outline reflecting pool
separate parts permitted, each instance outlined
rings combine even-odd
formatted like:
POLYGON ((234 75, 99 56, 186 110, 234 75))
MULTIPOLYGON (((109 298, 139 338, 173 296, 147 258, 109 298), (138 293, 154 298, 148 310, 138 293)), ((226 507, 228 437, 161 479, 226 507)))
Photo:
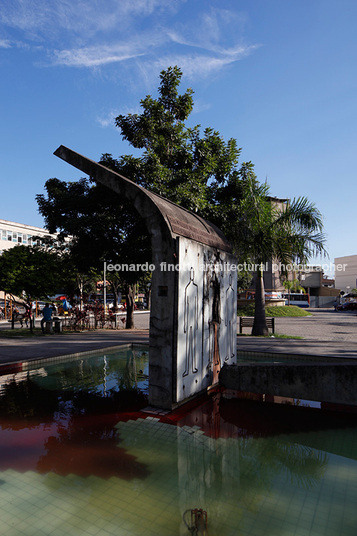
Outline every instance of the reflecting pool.
POLYGON ((357 529, 357 415, 295 406, 271 404, 262 401, 227 398, 229 393, 213 393, 171 413, 147 410, 148 354, 145 348, 135 347, 54 363, 38 364, 32 368, 0 376, 0 533, 9 536, 25 535, 172 536, 176 535, 237 536, 355 536, 357 529))

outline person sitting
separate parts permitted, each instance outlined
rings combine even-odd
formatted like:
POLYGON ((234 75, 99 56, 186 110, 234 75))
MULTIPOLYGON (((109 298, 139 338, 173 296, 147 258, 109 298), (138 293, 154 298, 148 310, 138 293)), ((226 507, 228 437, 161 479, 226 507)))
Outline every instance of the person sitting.
POLYGON ((52 320, 52 316, 53 310, 50 304, 48 303, 47 302, 45 306, 42 310, 42 313, 43 317, 41 320, 41 325, 42 333, 45 333, 45 323, 50 321, 52 320))

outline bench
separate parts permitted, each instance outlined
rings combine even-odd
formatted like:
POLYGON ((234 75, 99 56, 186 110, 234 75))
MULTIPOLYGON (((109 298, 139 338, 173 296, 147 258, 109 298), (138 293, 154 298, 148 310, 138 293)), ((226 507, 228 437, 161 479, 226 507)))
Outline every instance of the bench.
MULTIPOLYGON (((254 317, 239 317, 239 333, 242 334, 244 326, 245 327, 253 327, 254 321, 254 317)), ((273 317, 269 317, 265 319, 267 324, 268 329, 271 329, 273 334, 275 333, 275 318, 273 317)))
POLYGON ((44 321, 44 326, 43 328, 45 333, 49 334, 54 332, 57 333, 61 333, 62 331, 62 319, 58 317, 54 317, 53 319, 46 321, 44 321))

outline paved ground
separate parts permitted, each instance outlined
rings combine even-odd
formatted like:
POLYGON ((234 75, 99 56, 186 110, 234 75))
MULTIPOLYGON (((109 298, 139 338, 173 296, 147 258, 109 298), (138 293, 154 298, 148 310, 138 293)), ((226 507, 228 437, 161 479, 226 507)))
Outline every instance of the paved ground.
POLYGON ((286 318, 276 318, 275 322, 277 327, 277 333, 295 336, 301 336, 305 339, 320 341, 349 342, 357 342, 357 312, 336 312, 332 309, 314 309, 312 308, 308 310, 314 315, 308 317, 286 318))
MULTIPOLYGON (((357 314, 353 312, 336 312, 332 309, 310 309, 313 316, 292 318, 276 318, 275 323, 276 334, 304 337, 302 340, 273 338, 249 337, 238 337, 238 350, 292 354, 346 358, 357 358, 357 314)), ((244 333, 249 333, 249 329, 245 329, 244 333)))
MULTIPOLYGON (((293 336, 302 336, 304 340, 238 336, 238 351, 250 351, 334 357, 357 358, 357 314, 350 312, 335 312, 330 309, 310 309, 314 316, 298 318, 276 318, 276 333, 293 336)), ((99 330, 92 332, 74 334, 48 335, 34 339, 0 338, 0 364, 59 356, 111 347, 125 343, 144 343, 148 342, 149 313, 137 312, 135 316, 135 330, 99 330)), ((9 327, 5 323, 1 323, 0 328, 9 327)), ((249 333, 249 329, 245 329, 245 333, 249 333)))
MULTIPOLYGON (((116 346, 120 344, 131 343, 148 343, 149 314, 138 312, 135 316, 136 329, 132 330, 126 330, 122 328, 117 330, 109 329, 70 334, 50 334, 30 339, 26 338, 0 338, 0 365, 20 361, 26 361, 61 356, 116 346)), ((5 322, 0 322, 0 329, 9 329, 9 323, 5 322)), ((36 328, 40 322, 36 321, 36 328)))

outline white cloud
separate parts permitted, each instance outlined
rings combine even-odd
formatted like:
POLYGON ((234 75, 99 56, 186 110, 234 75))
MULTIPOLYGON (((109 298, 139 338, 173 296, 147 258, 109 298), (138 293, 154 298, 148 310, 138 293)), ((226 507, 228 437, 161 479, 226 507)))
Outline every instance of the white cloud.
POLYGON ((93 46, 76 48, 61 50, 55 50, 52 55, 54 64, 58 64, 77 67, 96 67, 112 63, 116 63, 146 55, 152 50, 155 51, 163 44, 163 40, 167 40, 167 35, 150 32, 143 32, 138 36, 133 37, 119 41, 114 41, 109 44, 97 44, 93 46))
POLYGON ((111 63, 120 62, 143 55, 143 53, 132 50, 128 46, 119 44, 113 46, 91 47, 73 50, 54 51, 54 64, 78 67, 95 67, 111 63))
POLYGON ((246 17, 237 11, 218 9, 213 7, 199 14, 198 19, 189 22, 178 24, 169 33, 172 40, 177 43, 189 46, 207 49, 208 50, 215 50, 218 48, 229 48, 233 46, 228 44, 230 42, 237 42, 243 34, 243 29, 246 17), (224 47, 223 43, 227 43, 224 47))
POLYGON ((181 69, 186 77, 190 79, 194 79, 198 77, 206 77, 215 72, 219 71, 225 66, 236 61, 239 58, 229 57, 216 57, 205 55, 178 55, 163 56, 159 59, 154 61, 154 65, 147 66, 147 69, 152 69, 156 73, 160 70, 168 67, 169 66, 178 65, 181 69))
POLYGON ((0 48, 11 48, 11 42, 8 40, 4 39, 0 39, 0 48))
POLYGON ((123 33, 128 26, 133 24, 135 20, 151 16, 155 11, 173 11, 183 0, 108 0, 104 2, 99 0, 5 0, 6 8, 0 11, 0 22, 6 26, 24 31, 31 40, 41 39, 45 36, 53 40, 59 39, 63 30, 70 32, 78 38, 85 40, 99 33, 112 32, 123 33))
POLYGON ((114 128, 114 122, 115 118, 119 115, 119 112, 115 111, 110 111, 101 116, 96 117, 97 124, 98 122, 101 127, 105 128, 113 126, 114 128))
MULTIPOLYGON (((214 8, 202 1, 200 10, 193 9, 191 3, 185 0, 83 0, 5 0, 6 9, 0 10, 0 24, 23 31, 23 46, 30 46, 37 55, 46 51, 51 64, 69 67, 95 68, 124 63, 133 68, 130 76, 135 77, 135 68, 139 70, 142 84, 152 85, 153 77, 157 78, 158 68, 166 68, 170 65, 179 65, 187 78, 206 77, 252 53, 258 45, 248 45, 243 42, 240 29, 244 23, 244 18, 239 11, 214 8)), ((5 48, 11 42, 4 39, 0 43, 0 47, 5 48)), ((35 59, 37 66, 45 66, 44 60, 35 59)))
POLYGON ((138 106, 134 108, 130 108, 125 106, 121 109, 115 109, 105 113, 101 116, 97 116, 97 121, 103 128, 110 127, 115 127, 115 119, 118 115, 139 114, 143 111, 138 106))

